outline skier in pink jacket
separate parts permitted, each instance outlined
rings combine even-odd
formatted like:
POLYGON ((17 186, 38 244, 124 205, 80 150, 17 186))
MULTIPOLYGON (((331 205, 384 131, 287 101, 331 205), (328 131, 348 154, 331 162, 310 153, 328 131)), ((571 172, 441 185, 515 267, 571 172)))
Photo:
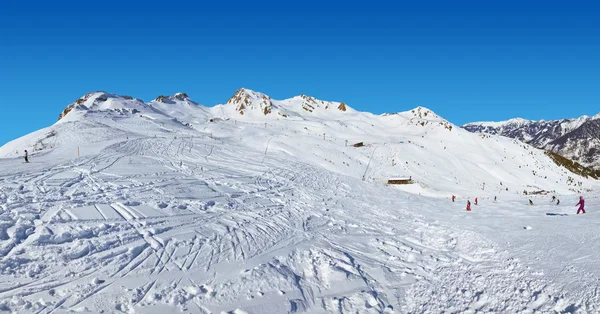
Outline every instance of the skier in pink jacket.
POLYGON ((580 200, 579 201, 575 206, 579 206, 577 213, 578 215, 580 212, 580 211, 584 214, 586 213, 584 207, 584 201, 583 196, 580 196, 580 200))

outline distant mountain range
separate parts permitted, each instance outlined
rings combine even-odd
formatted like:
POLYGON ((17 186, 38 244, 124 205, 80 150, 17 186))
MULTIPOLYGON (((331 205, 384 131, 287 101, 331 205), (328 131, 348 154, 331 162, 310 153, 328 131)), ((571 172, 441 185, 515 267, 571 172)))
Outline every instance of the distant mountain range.
POLYGON ((584 116, 574 119, 546 120, 535 121, 518 118, 500 122, 479 122, 469 123, 462 126, 465 130, 475 133, 484 133, 501 135, 519 140, 541 149, 545 149, 569 158, 585 166, 600 169, 600 113, 594 117, 584 116))

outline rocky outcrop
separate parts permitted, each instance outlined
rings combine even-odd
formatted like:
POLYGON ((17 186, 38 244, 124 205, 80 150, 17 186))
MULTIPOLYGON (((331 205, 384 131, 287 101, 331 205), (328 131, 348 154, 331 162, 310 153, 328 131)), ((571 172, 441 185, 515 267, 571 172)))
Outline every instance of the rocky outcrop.
POLYGON ((100 101, 105 101, 107 100, 106 93, 102 92, 93 92, 85 95, 81 97, 72 103, 67 106, 59 115, 58 122, 62 119, 75 108, 83 109, 87 109, 88 108, 84 105, 92 96, 96 95, 98 100, 98 98, 104 99, 100 101))
POLYGON ((169 96, 164 95, 160 95, 153 101, 168 104, 174 104, 178 101, 191 101, 189 97, 186 93, 176 93, 176 94, 169 96))
POLYGON ((70 113, 75 110, 78 110, 90 112, 104 111, 109 112, 113 112, 117 114, 135 114, 140 112, 137 108, 145 106, 144 102, 139 99, 134 98, 130 96, 121 96, 107 93, 105 92, 99 91, 97 92, 88 93, 67 106, 59 115, 58 120, 61 120, 70 113), (113 106, 112 103, 105 103, 113 99, 121 100, 120 104, 126 104, 125 107, 113 106))
POLYGON ((172 103, 169 97, 170 96, 160 95, 155 99, 156 102, 167 103, 172 103))
POLYGON ((236 111, 241 115, 243 115, 249 110, 259 110, 265 115, 271 114, 273 110, 273 104, 271 98, 267 95, 242 88, 236 91, 234 95, 227 100, 227 105, 234 106, 236 111))
POLYGON ((58 120, 59 121, 67 115, 73 108, 72 106, 70 106, 66 107, 59 115, 58 120))

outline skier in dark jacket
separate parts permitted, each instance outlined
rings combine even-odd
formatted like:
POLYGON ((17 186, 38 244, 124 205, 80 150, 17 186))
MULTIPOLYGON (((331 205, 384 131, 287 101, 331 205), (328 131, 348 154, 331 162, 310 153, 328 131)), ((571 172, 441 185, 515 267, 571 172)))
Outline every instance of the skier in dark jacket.
POLYGON ((533 203, 531 199, 529 199, 529 204, 532 205, 533 205, 533 203))
POLYGON ((26 163, 29 163, 28 157, 28 153, 26 149, 25 151, 25 155, 24 158, 26 163))
POLYGON ((467 211, 471 211, 471 204, 469 200, 467 201, 467 205, 466 209, 467 211))

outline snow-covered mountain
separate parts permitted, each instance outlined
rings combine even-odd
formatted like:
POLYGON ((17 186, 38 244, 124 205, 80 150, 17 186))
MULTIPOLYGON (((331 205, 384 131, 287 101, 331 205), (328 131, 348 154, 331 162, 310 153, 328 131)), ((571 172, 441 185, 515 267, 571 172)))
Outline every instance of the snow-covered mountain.
POLYGON ((594 117, 584 116, 574 119, 567 119, 544 121, 546 120, 535 121, 518 118, 500 122, 480 122, 468 123, 462 127, 470 132, 479 133, 497 134, 508 137, 514 138, 539 148, 549 150, 562 155, 578 162, 583 165, 600 169, 600 140, 598 131, 600 127, 600 113, 594 117))
POLYGON ((24 313, 96 312, 113 313, 339 313, 543 312, 547 313, 596 312, 600 307, 596 286, 600 276, 596 263, 600 246, 595 235, 599 215, 570 216, 580 192, 585 194, 589 208, 600 206, 597 195, 598 181, 577 176, 557 164, 542 151, 514 139, 496 135, 471 133, 454 125, 425 107, 381 115, 356 111, 343 102, 322 101, 306 95, 280 100, 243 88, 225 103, 206 108, 183 93, 158 97, 150 102, 103 92, 89 93, 66 107, 56 123, 0 147, 0 311, 24 313), (387 184, 389 179, 409 179, 406 185, 387 184), (23 163, 23 150, 30 151, 30 163, 23 163), (559 205, 550 201, 550 193, 562 200, 559 205), (465 211, 466 201, 470 200, 474 211, 465 211))
POLYGON ((303 94, 292 98, 280 101, 272 99, 271 97, 262 93, 243 88, 235 93, 227 102, 223 107, 229 116, 235 119, 267 119, 315 117, 327 117, 325 118, 339 117, 346 112, 350 113, 355 111, 342 102, 335 102, 323 101, 303 94))
MULTIPOLYGON (((426 108, 420 107, 404 112, 379 115, 356 111, 343 102, 330 102, 303 95, 283 100, 274 100, 270 96, 247 89, 239 89, 225 104, 206 107, 194 102, 184 93, 159 97, 147 103, 138 99, 101 92, 89 93, 66 107, 55 125, 7 144, 0 149, 0 156, 14 156, 25 149, 36 152, 46 152, 50 149, 101 142, 121 136, 132 137, 152 134, 158 131, 164 136, 171 134, 186 136, 211 134, 229 138, 237 138, 247 145, 273 151, 284 152, 298 159, 343 174, 372 181, 385 182, 391 177, 404 176, 413 178, 420 184, 410 187, 420 193, 437 194, 458 193, 466 195, 475 189, 480 190, 486 183, 490 191, 550 190, 574 190, 572 174, 556 165, 542 152, 520 142, 500 137, 481 136, 464 131, 426 108), (350 145, 363 141, 366 147, 349 149, 350 145), (79 129, 77 136, 73 135, 73 129, 79 129), (101 132, 96 131, 104 128, 108 130, 101 132)), ((513 121, 526 126, 527 121, 513 121)), ((572 145, 568 140, 563 145, 572 145)))

